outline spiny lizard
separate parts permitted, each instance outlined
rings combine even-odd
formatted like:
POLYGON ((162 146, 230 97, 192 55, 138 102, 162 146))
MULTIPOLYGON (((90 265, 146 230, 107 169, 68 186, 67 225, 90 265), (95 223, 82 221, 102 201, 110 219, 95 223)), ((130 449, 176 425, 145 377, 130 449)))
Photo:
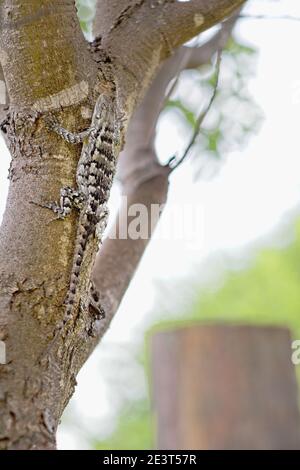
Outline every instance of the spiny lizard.
MULTIPOLYGON (((67 323, 72 317, 73 310, 81 268, 86 247, 90 238, 96 235, 101 240, 106 224, 108 212, 107 204, 116 166, 116 159, 115 144, 119 127, 115 109, 115 97, 108 94, 103 94, 98 99, 95 106, 90 129, 78 134, 72 133, 61 127, 55 122, 48 121, 48 126, 69 143, 78 143, 83 142, 82 152, 78 163, 76 175, 77 188, 64 187, 60 190, 60 203, 51 203, 46 206, 54 211, 58 218, 64 219, 74 207, 80 211, 76 241, 69 287, 65 302, 66 308, 63 325, 67 323)), ((95 309, 99 318, 104 317, 104 312, 99 302, 99 297, 92 284, 90 291, 89 305, 95 309)))

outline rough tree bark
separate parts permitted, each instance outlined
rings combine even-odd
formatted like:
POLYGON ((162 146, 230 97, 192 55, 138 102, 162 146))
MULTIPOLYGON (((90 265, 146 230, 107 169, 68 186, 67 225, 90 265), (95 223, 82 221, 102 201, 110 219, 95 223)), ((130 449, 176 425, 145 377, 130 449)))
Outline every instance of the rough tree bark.
MULTIPOLYGON (((61 415, 73 392, 78 372, 108 327, 147 244, 144 240, 106 240, 97 257, 93 274, 106 311, 106 319, 99 323, 87 312, 76 311, 76 320, 47 356, 43 354, 51 342, 56 327, 63 314, 63 302, 68 284, 76 230, 76 213, 63 221, 50 222, 51 213, 30 203, 56 200, 61 186, 74 185, 75 170, 81 146, 71 146, 46 129, 42 116, 51 111, 65 127, 78 130, 88 127, 95 98, 110 83, 98 78, 97 65, 81 33, 73 0, 0 0, 0 61, 9 97, 10 124, 7 138, 12 157, 9 194, 0 234, 0 339, 7 344, 7 365, 0 365, 0 449, 54 449, 56 429, 61 415), (88 334, 92 325, 94 336, 88 334)), ((129 202, 160 203, 166 200, 169 169, 158 165, 153 148, 153 127, 150 135, 148 123, 154 123, 165 87, 178 68, 188 67, 189 60, 196 60, 198 51, 187 59, 180 59, 183 49, 176 49, 192 37, 225 19, 243 4, 244 0, 193 0, 184 3, 173 0, 98 0, 94 33, 101 38, 102 56, 109 57, 117 87, 119 112, 125 115, 123 138, 134 112, 128 131, 128 145, 120 159, 119 175, 129 202), (136 108, 157 74, 152 86, 152 98, 157 86, 157 106, 148 105, 146 97, 140 108, 136 108), (149 120, 144 119, 144 128, 137 130, 139 113, 146 114, 149 120), (168 67, 160 65, 170 56, 168 67), (143 153, 143 166, 136 160, 143 153), (142 139, 134 141, 138 131, 142 139)), ((83 276, 88 277, 97 249, 95 241, 89 245, 83 276)), ((117 223, 125 223, 122 216, 117 223)), ((6 110, 0 107, 2 117, 6 110)))

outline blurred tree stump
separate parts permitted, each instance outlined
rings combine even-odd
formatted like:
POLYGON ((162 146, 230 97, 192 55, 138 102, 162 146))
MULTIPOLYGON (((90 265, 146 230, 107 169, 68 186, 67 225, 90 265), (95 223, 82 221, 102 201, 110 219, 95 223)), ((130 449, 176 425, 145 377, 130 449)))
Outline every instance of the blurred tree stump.
POLYGON ((155 333, 151 342, 153 395, 158 429, 157 436, 157 448, 162 449, 300 449, 300 417, 298 405, 298 393, 294 367, 291 361, 291 337, 288 329, 271 327, 233 326, 194 326, 155 333))

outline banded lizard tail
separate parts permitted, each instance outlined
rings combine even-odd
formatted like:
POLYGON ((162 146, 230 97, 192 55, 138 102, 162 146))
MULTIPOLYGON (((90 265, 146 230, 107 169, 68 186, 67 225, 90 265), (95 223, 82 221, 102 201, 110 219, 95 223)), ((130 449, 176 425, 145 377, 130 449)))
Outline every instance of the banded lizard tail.
MULTIPOLYGON (((79 211, 79 219, 69 286, 65 302, 66 309, 63 321, 64 326, 72 316, 83 258, 89 239, 95 235, 101 240, 107 221, 107 203, 115 172, 116 162, 115 142, 118 125, 116 117, 114 96, 106 95, 101 95, 98 99, 95 106, 90 129, 79 134, 75 134, 68 131, 54 122, 47 125, 65 140, 71 143, 84 142, 77 168, 76 175, 77 189, 66 187, 61 189, 59 203, 51 203, 46 206, 53 210, 59 218, 65 218, 71 211, 72 207, 76 207, 79 211)), ((89 305, 95 309, 99 317, 103 318, 104 312, 99 302, 99 296, 92 284, 90 291, 89 305)))

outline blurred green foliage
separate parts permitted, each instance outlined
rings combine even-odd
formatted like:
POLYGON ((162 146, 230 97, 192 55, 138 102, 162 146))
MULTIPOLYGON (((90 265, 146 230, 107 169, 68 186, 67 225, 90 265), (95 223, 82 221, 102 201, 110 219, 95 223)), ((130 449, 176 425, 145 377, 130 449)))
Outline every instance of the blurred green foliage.
MULTIPOLYGON (((230 268, 230 263, 222 285, 217 289, 201 289, 189 310, 182 315, 180 321, 163 322, 156 325, 149 333, 150 336, 156 330, 185 326, 190 323, 202 323, 220 322, 262 325, 278 325, 290 327, 295 338, 300 339, 300 220, 295 224, 295 239, 291 244, 283 248, 264 249, 257 255, 248 269, 240 270, 230 268)), ((132 403, 131 409, 122 415, 118 429, 109 439, 94 445, 99 449, 151 449, 155 440, 154 429, 152 422, 151 409, 149 401, 132 403)))
POLYGON ((153 431, 154 427, 152 424, 152 417, 147 402, 139 402, 139 403, 127 408, 120 418, 119 425, 116 431, 106 440, 99 442, 95 442, 93 446, 96 450, 107 450, 105 449, 114 450, 137 450, 150 449, 154 447, 153 442, 153 431))
MULTIPOLYGON (((295 225, 295 239, 289 246, 282 248, 264 249, 254 258, 249 269, 235 269, 230 267, 230 262, 222 286, 216 289, 202 289, 197 297, 190 310, 185 314, 185 323, 190 321, 199 320, 203 322, 218 322, 245 323, 259 325, 277 325, 288 326, 293 332, 295 336, 300 337, 300 294, 299 290, 300 282, 300 220, 295 225)), ((173 322, 172 326, 178 324, 173 322)))
MULTIPOLYGON (((223 162, 227 152, 244 145, 250 136, 258 130, 261 122, 262 116, 260 109, 255 103, 248 89, 249 78, 254 74, 256 50, 242 43, 231 37, 228 42, 222 54, 219 83, 216 96, 212 107, 208 114, 205 118, 196 142, 191 151, 191 156, 195 163, 196 176, 203 176, 203 166, 209 165, 214 161, 223 162)), ((176 112, 180 127, 182 127, 188 143, 188 136, 194 129, 199 115, 205 107, 205 103, 213 93, 216 77, 214 67, 209 74, 207 64, 196 69, 182 72, 178 85, 170 98, 166 103, 165 112, 176 112), (203 97, 198 104, 194 98, 200 89, 203 97), (186 80, 189 76, 194 78, 186 84, 186 80)))

